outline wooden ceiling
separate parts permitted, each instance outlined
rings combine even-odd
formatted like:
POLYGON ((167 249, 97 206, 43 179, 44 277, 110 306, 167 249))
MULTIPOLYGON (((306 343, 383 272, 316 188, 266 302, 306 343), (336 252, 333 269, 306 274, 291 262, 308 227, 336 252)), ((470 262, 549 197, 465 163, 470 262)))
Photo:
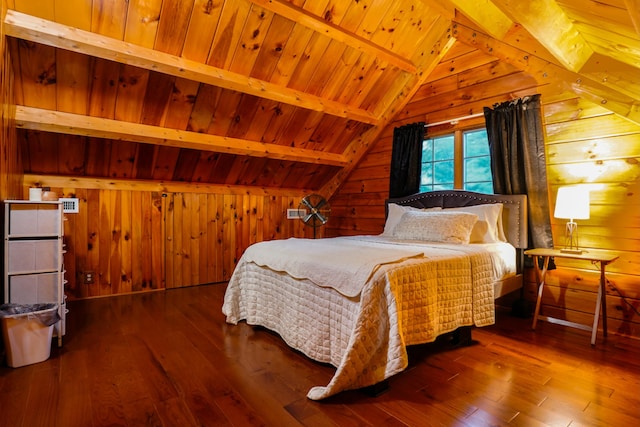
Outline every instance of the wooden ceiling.
POLYGON ((640 124, 640 0, 351 0, 6 0, 8 11, 2 20, 15 70, 16 118, 26 174, 72 177, 314 190, 331 195, 398 111, 404 107, 456 43, 465 43, 527 72, 542 84, 548 82, 599 104, 629 120, 640 124))

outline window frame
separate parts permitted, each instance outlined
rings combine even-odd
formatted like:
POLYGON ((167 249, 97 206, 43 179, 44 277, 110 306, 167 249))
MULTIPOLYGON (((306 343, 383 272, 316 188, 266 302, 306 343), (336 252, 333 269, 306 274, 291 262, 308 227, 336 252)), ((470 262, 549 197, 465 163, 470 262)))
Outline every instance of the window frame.
MULTIPOLYGON (((470 125, 470 126, 443 129, 427 133, 425 133, 425 139, 431 139, 453 134, 454 139, 453 156, 454 167, 453 174, 453 188, 459 190, 464 189, 464 133, 485 129, 486 131, 486 126, 478 125, 470 125)), ((424 190, 427 191, 434 191, 432 190, 424 190)))

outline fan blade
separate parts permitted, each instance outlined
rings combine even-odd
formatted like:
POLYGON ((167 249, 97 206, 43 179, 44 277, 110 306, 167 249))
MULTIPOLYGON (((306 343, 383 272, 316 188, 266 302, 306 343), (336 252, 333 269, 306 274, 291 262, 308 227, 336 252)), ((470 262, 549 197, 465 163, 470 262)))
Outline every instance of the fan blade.
POLYGON ((300 207, 304 206, 308 208, 310 212, 300 217, 305 225, 309 225, 315 228, 323 225, 327 223, 330 211, 327 200, 323 197, 317 194, 311 194, 301 198, 300 207))
POLYGON ((301 201, 304 205, 308 207, 311 211, 314 211, 314 208, 307 198, 308 197, 304 197, 301 201))
POLYGON ((319 212, 315 212, 315 214, 321 222, 322 224, 326 224, 326 223, 328 220, 324 215, 319 212))

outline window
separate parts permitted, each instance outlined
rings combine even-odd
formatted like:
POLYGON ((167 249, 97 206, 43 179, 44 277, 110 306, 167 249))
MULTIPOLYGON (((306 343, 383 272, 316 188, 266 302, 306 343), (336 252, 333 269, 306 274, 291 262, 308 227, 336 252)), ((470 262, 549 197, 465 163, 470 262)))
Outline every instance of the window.
POLYGON ((493 193, 493 189, 489 148, 486 130, 482 129, 463 131, 457 131, 452 134, 441 135, 425 139, 423 143, 421 181, 420 191, 429 191, 451 189, 459 189, 487 193, 493 193))

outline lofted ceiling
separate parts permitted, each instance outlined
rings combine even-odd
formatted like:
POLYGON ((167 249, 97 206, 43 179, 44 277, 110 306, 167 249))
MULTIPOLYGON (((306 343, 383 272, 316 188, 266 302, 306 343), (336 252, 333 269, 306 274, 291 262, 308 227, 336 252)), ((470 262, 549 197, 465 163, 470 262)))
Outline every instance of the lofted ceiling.
POLYGON ((16 118, 26 174, 97 179, 155 181, 321 191, 328 195, 335 191, 386 126, 432 76, 432 72, 458 42, 491 55, 532 76, 540 84, 552 84, 594 102, 631 121, 640 122, 640 0, 219 0, 6 0, 8 10, 2 21, 14 67, 16 118))

